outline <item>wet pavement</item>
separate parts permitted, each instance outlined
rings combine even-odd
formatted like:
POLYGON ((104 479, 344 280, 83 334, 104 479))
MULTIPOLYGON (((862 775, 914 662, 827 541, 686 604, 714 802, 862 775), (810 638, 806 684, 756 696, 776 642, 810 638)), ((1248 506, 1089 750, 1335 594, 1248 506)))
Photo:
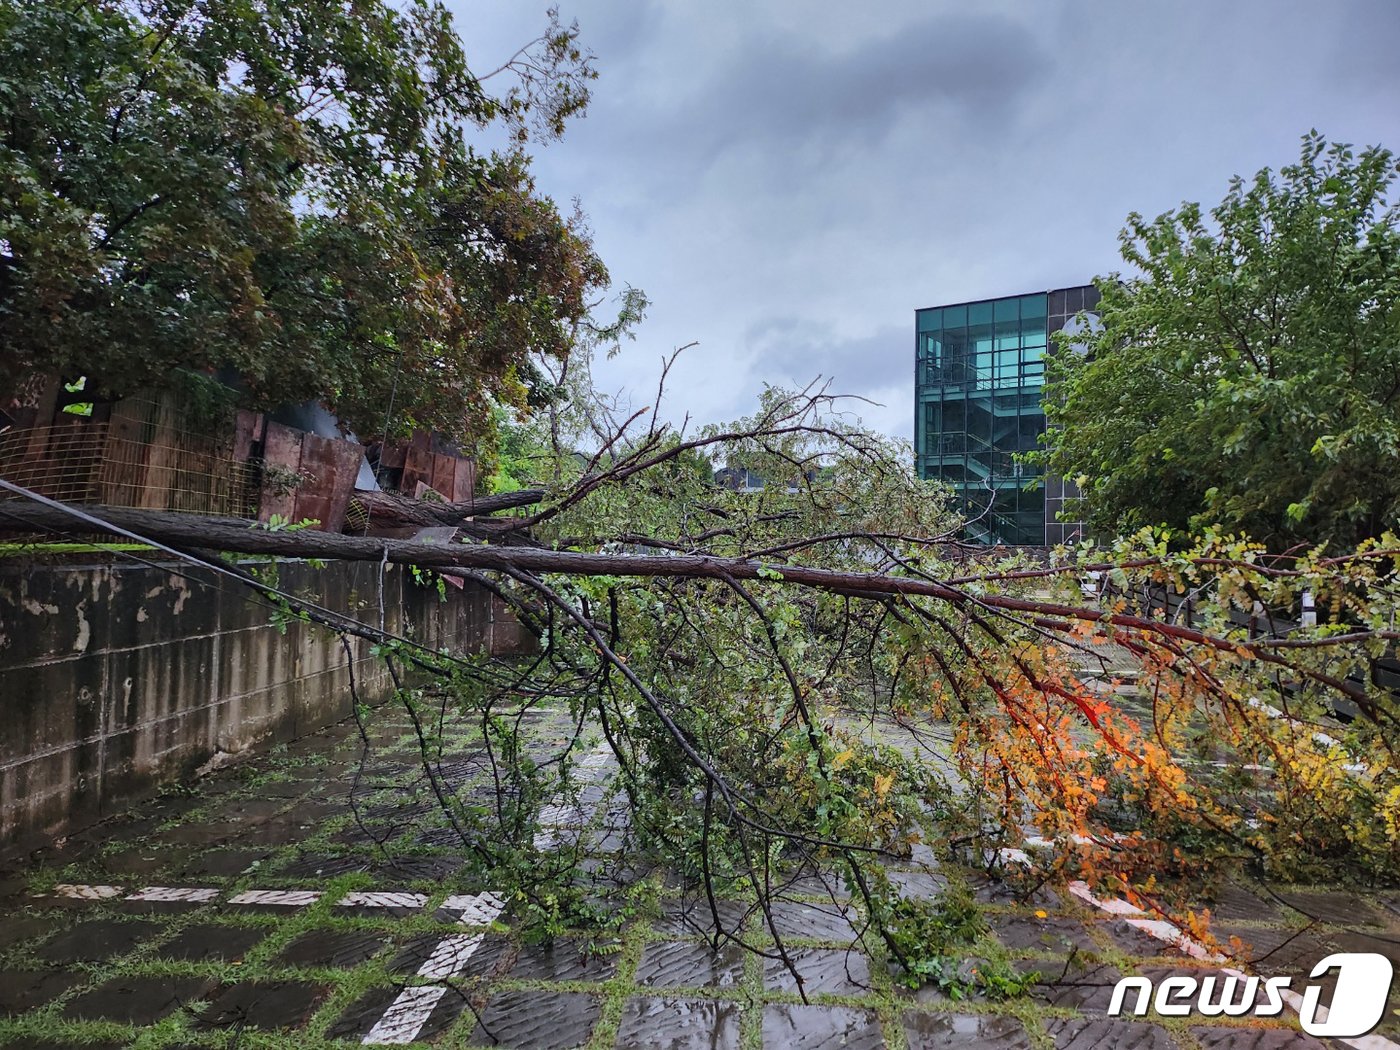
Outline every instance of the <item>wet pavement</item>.
MULTIPOLYGON (((794 885, 773 909, 807 996, 785 966, 731 944, 714 951, 706 941, 711 909, 664 870, 635 871, 624 861, 625 827, 610 817, 605 790, 586 786, 578 807, 559 801, 542 845, 575 843, 588 855, 597 901, 625 918, 616 937, 597 943, 586 930, 540 945, 522 940, 516 907, 463 861, 464 846, 439 812, 409 723, 387 707, 373 717, 368 755, 352 722, 225 769, 25 859, 11 858, 0 880, 0 1047, 323 1047, 357 1045, 680 1048, 832 1047, 1087 1048, 1342 1047, 1302 1035, 1291 1012, 1275 1018, 1106 1017, 1114 983, 1122 976, 1199 976, 1220 971, 1144 925, 1070 893, 1044 891, 1025 904, 983 873, 936 861, 927 847, 891 872, 900 893, 924 897, 961 883, 975 896, 991 929, 975 952, 1042 975, 1028 995, 1002 1003, 901 989, 856 907, 832 884, 814 876, 794 885)), ((1400 961, 1400 902, 1385 894, 1239 883, 1217 894, 1214 929, 1258 973, 1305 977, 1315 962, 1333 951, 1377 952, 1400 961)), ((720 923, 767 944, 761 916, 744 900, 721 900, 720 923)), ((489 763, 467 745, 441 767, 455 785, 489 775, 489 763)), ((607 764, 593 741, 579 755, 586 777, 604 778, 607 764)), ((536 735, 549 739, 560 727, 542 719, 536 735)), ((1400 1029, 1389 1013, 1381 1034, 1400 1029)))

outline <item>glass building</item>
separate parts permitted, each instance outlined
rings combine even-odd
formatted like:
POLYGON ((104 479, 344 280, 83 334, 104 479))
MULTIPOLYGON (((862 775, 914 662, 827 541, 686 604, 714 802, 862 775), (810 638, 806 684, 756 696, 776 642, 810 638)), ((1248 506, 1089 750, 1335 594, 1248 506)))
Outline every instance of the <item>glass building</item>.
POLYGON ((1077 538, 1080 525, 1057 520, 1065 499, 1075 497, 1072 484, 1057 478, 1043 478, 1039 469, 1017 462, 1015 454, 1036 449, 1047 424, 1042 404, 1045 364, 1050 334, 1064 328, 1082 311, 1093 311, 1099 300, 1097 289, 1092 285, 916 310, 915 447, 920 477, 946 482, 956 492, 968 521, 967 538, 986 543, 1052 545, 1077 538))

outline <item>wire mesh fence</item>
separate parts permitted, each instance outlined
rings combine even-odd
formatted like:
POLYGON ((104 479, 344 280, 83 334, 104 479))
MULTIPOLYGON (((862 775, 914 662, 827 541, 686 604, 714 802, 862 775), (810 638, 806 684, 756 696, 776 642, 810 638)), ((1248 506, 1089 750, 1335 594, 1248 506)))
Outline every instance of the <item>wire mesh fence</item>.
POLYGON ((0 475, 16 484, 64 502, 160 510, 172 510, 252 519, 257 513, 261 475, 257 462, 235 460, 231 438, 183 428, 179 411, 166 398, 129 398, 115 405, 106 421, 77 416, 45 425, 17 428, 0 433, 0 475))

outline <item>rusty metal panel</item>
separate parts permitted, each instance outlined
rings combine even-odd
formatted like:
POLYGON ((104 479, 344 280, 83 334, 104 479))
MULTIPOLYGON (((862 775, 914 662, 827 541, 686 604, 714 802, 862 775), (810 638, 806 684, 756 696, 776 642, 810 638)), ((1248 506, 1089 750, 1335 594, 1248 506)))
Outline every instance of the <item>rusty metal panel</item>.
POLYGON ((293 521, 296 508, 296 494, 301 464, 302 443, 305 433, 281 424, 267 422, 264 442, 264 466, 258 514, 259 520, 268 521, 274 513, 293 521))
POLYGON ((456 458, 453 483, 448 494, 451 502, 465 502, 474 496, 476 467, 475 460, 471 458, 456 458))
POLYGON ((302 443, 301 472, 306 478, 296 495, 297 520, 312 518, 319 520, 322 531, 337 532, 342 530, 364 450, 358 443, 306 434, 302 443))
POLYGON ((422 431, 416 431, 406 451, 405 463, 400 484, 400 491, 407 494, 413 494, 418 484, 432 485, 431 478, 433 463, 433 456, 431 449, 430 435, 422 431))

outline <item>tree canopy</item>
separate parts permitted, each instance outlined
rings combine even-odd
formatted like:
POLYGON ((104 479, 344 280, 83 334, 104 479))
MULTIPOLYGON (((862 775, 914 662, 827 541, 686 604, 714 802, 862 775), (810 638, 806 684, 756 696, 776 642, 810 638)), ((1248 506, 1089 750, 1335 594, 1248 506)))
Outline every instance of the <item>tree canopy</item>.
POLYGON ((554 138, 587 103, 592 59, 553 11, 545 34, 499 71, 504 88, 492 94, 470 68, 446 7, 436 0, 284 4, 276 0, 0 1, 0 322, 7 332, 0 382, 11 382, 36 369, 86 377, 99 395, 118 396, 183 371, 199 375, 228 368, 255 405, 320 398, 363 434, 419 426, 466 438, 491 429, 491 404, 526 405, 540 359, 566 356, 609 280, 579 216, 566 216, 534 187, 524 147, 531 138, 554 138), (468 135, 496 123, 509 132, 504 150, 479 150, 468 135))
POLYGON ((1304 137, 1298 163, 1232 182, 1224 200, 1205 217, 1199 204, 1186 204, 1149 222, 1135 213, 1120 236, 1123 259, 1138 272, 1100 280, 1102 328, 1088 338, 1088 354, 1054 354, 1047 405, 1049 467, 1081 484, 1085 518, 1103 534, 1124 534, 1144 525, 1166 524, 1182 531, 1222 525, 1279 549, 1301 542, 1330 541, 1345 548, 1394 527, 1400 517, 1400 210, 1391 198, 1397 162, 1390 150, 1329 144, 1315 132, 1304 137))

